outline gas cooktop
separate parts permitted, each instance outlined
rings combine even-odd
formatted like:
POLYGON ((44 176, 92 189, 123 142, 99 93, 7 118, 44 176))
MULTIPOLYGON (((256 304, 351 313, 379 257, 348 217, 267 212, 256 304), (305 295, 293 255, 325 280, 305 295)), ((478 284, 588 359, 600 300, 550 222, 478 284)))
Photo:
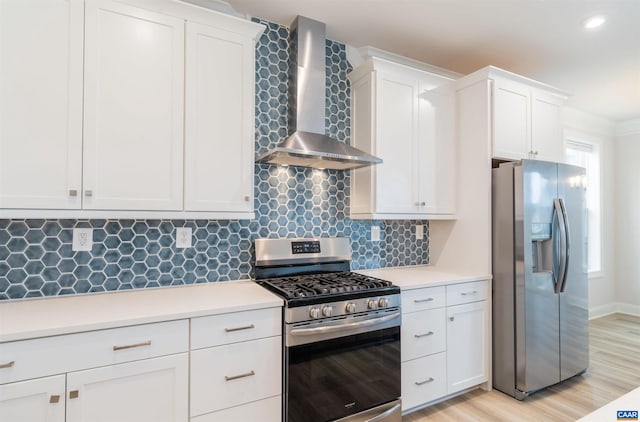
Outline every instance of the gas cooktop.
POLYGON ((399 288, 387 281, 351 272, 336 272, 332 273, 299 275, 258 280, 258 283, 286 299, 290 307, 296 303, 307 304, 339 300, 343 297, 356 298, 399 293, 399 288))

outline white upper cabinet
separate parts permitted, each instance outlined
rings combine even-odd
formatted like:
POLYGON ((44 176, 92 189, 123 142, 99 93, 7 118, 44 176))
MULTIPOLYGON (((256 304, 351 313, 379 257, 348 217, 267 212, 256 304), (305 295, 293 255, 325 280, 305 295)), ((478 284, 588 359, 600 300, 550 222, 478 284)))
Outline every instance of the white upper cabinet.
POLYGON ((254 110, 254 44, 251 37, 187 21, 186 82, 185 174, 185 210, 192 211, 216 210, 226 212, 253 212, 254 110))
POLYGON ((552 87, 491 67, 477 72, 463 79, 463 84, 467 84, 466 80, 473 80, 480 76, 488 78, 492 84, 493 158, 505 160, 534 159, 556 162, 564 162, 564 143, 561 116, 561 109, 567 95, 552 87))
POLYGON ((84 4, 82 0, 14 0, 0 2, 0 208, 40 208, 75 209, 80 208, 82 135, 83 46, 84 4))
POLYGON ((454 218, 455 196, 455 150, 454 93, 449 78, 381 59, 371 58, 350 74, 352 97, 352 145, 380 157, 384 163, 375 166, 354 170, 351 179, 351 218, 377 219, 454 218))
POLYGON ((493 83, 494 138, 493 147, 493 156, 505 159, 513 159, 528 158, 531 147, 531 100, 530 89, 525 85, 502 79, 496 79, 493 83))
POLYGON ((535 158, 540 160, 556 162, 564 162, 565 148, 562 119, 562 107, 564 103, 564 98, 538 89, 532 89, 531 106, 531 130, 532 150, 534 150, 535 158))
POLYGON ((83 207, 89 209, 165 210, 181 210, 182 204, 184 46, 184 20, 105 0, 88 2, 86 7, 85 54, 84 180, 83 207))
POLYGON ((73 217, 253 218, 255 40, 265 28, 260 24, 174 0, 15 0, 0 3, 0 218, 73 217))

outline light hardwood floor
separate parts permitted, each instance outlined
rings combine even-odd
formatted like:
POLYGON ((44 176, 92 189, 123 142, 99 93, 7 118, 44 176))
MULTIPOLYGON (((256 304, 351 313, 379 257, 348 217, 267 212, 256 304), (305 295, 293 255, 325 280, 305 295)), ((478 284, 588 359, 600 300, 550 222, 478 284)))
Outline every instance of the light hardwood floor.
POLYGON ((614 314, 590 321, 590 366, 586 373, 531 395, 523 403, 496 390, 488 392, 477 389, 468 393, 403 417, 403 422, 450 421, 574 421, 630 391, 640 386, 640 317, 618 314, 614 314))

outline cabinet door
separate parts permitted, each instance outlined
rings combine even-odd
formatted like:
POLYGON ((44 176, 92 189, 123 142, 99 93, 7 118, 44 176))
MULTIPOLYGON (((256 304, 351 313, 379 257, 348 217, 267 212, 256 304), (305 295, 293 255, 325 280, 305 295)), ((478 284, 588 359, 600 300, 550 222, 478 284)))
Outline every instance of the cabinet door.
POLYGON ((254 132, 254 44, 251 38, 195 23, 187 22, 186 57, 186 106, 185 149, 185 209, 191 211, 253 212, 254 132))
POLYGON ((83 24, 84 5, 82 0, 15 0, 0 2, 0 208, 32 208, 71 209, 80 207, 82 136, 83 24))
POLYGON ((85 37, 85 77, 83 197, 83 207, 89 209, 164 210, 182 210, 183 161, 184 41, 184 22, 179 19, 110 1, 96 0, 87 3, 85 37))
POLYGON ((447 82, 443 83, 442 78, 426 77, 420 84, 419 108, 420 112, 418 144, 419 159, 420 211, 430 214, 454 214, 456 193, 455 186, 456 163, 455 128, 455 93, 453 84, 447 82))
POLYGON ((565 146, 564 141, 561 108, 564 101, 560 97, 538 90, 532 90, 532 148, 535 158, 541 160, 555 162, 564 162, 564 156, 565 146))
POLYGON ((0 385, 0 420, 15 422, 65 422, 65 375, 54 376, 26 381, 0 385))
POLYGON ((418 188, 418 163, 417 148, 419 79, 412 73, 407 73, 387 71, 379 71, 377 75, 377 108, 376 112, 377 128, 377 153, 383 160, 383 164, 376 167, 376 175, 377 193, 376 197, 377 213, 416 213, 419 207, 418 188))
POLYGON ((487 301, 481 301, 447 308, 447 393, 449 394, 486 382, 488 378, 488 344, 489 338, 487 301))
POLYGON ((180 354, 103 367, 89 370, 69 373, 67 377, 67 422, 91 421, 96 422, 136 422, 143 421, 166 422, 185 422, 188 417, 188 353, 180 354))
POLYGON ((529 158, 531 141, 530 136, 531 115, 530 110, 530 90, 528 86, 507 80, 496 78, 493 83, 493 157, 504 159, 518 159, 529 158))

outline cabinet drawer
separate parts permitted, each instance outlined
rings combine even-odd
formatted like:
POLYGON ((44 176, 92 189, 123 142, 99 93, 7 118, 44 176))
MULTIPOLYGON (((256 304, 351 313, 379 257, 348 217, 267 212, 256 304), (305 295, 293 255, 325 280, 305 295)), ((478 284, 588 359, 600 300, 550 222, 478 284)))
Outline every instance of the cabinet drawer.
POLYGON ((195 416, 274 396, 281 394, 282 369, 281 336, 280 336, 198 350, 191 352, 191 415, 195 416))
POLYGON ((488 298, 488 281, 486 280, 471 282, 450 285, 446 286, 446 300, 447 306, 457 305, 467 303, 485 300, 488 298))
POLYGON ((0 370, 0 384, 21 380, 85 369, 188 351, 188 320, 175 321, 119 328, 5 343, 0 344, 0 365, 5 365, 0 370))
POLYGON ((402 291, 401 296, 402 313, 407 313, 436 308, 443 307, 445 306, 445 286, 437 286, 439 287, 434 287, 410 290, 402 291))
POLYGON ((219 411, 191 418, 191 422, 239 422, 250 421, 273 422, 281 422, 282 397, 279 395, 270 398, 253 402, 219 411))
POLYGON ((446 357, 444 352, 402 363, 401 371, 402 381, 402 403, 403 411, 422 405, 446 395, 447 391, 446 374, 446 357))
POLYGON ((281 335, 281 308, 278 307, 224 314, 195 318, 191 319, 191 349, 196 349, 274 336, 281 335))
POLYGON ((439 308, 430 310, 417 312, 405 315, 403 317, 401 332, 401 346, 402 362, 444 351, 446 347, 446 312, 445 308, 439 308))

